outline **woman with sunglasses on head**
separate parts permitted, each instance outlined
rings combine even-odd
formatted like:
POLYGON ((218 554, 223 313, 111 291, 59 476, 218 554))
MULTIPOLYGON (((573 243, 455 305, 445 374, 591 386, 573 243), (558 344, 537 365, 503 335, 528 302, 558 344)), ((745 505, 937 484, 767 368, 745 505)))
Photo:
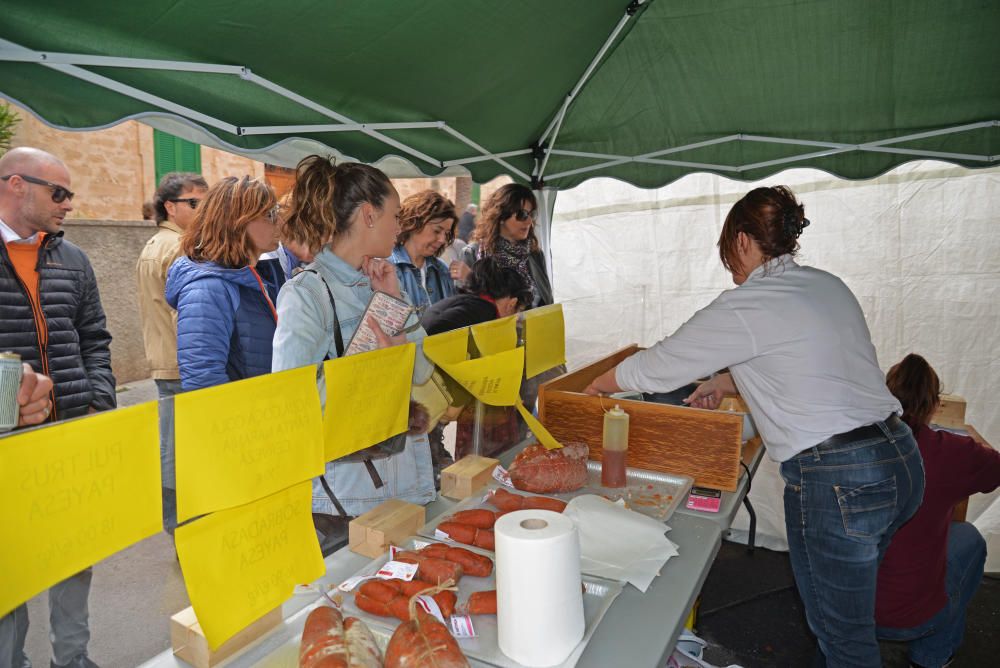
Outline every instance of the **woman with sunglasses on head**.
POLYGON ((457 281, 466 280, 475 261, 483 257, 495 257, 501 265, 515 269, 526 279, 533 293, 533 297, 530 308, 554 303, 552 289, 547 273, 545 258, 539 247, 534 231, 534 224, 537 217, 537 200, 529 188, 521 184, 511 183, 499 188, 484 204, 473 237, 473 242, 463 250, 464 267, 459 263, 452 263, 450 276, 457 281))
POLYGON ((954 506, 972 494, 992 492, 1000 485, 1000 452, 967 436, 931 428, 930 423, 940 404, 940 381, 933 368, 921 355, 910 354, 889 370, 886 378, 889 389, 902 403, 904 420, 913 430, 926 469, 926 486, 923 501, 913 518, 894 535, 879 569, 875 615, 879 639, 907 642, 911 666, 933 668, 948 665, 962 644, 967 607, 983 577, 987 543, 975 526, 967 522, 952 521, 954 506))
POLYGON ((842 280, 824 271, 797 265, 798 239, 808 221, 790 189, 782 186, 752 190, 729 211, 718 243, 721 260, 737 287, 720 295, 668 337, 629 358, 594 380, 586 390, 590 395, 623 391, 668 392, 721 368, 729 369, 699 386, 685 401, 696 408, 717 409, 724 394, 739 392, 748 405, 770 456, 781 465, 790 560, 809 626, 818 639, 818 665, 863 668, 881 666, 874 619, 877 567, 895 531, 914 514, 923 496, 924 476, 920 454, 909 427, 900 418, 901 404, 887 389, 860 305, 842 280))
POLYGON ((230 177, 221 180, 210 188, 198 207, 193 222, 182 235, 181 250, 185 254, 170 267, 166 285, 166 301, 177 310, 177 355, 182 387, 187 391, 268 373, 271 369, 271 344, 277 320, 274 304, 280 285, 262 277, 256 269, 259 256, 277 248, 275 196, 270 186, 260 179, 230 177))
MULTIPOLYGON (((330 159, 314 155, 300 161, 284 228, 284 237, 305 248, 318 249, 313 262, 287 282, 278 297, 278 325, 274 338, 273 371, 317 364, 342 355, 375 291, 406 300, 393 265, 385 259, 391 254, 399 231, 400 198, 387 176, 376 168, 360 163, 334 164, 330 159)), ((346 538, 344 518, 360 515, 389 498, 398 498, 422 505, 435 499, 432 463, 426 435, 408 435, 403 451, 383 458, 328 462, 325 475, 313 481, 313 514, 325 551, 346 538)), ((390 337, 383 333, 375 321, 369 321, 382 347, 420 341, 425 336, 415 311, 404 326, 408 333, 390 337)), ((418 347, 413 374, 414 383, 425 383, 434 371, 418 347)), ((322 401, 326 399, 326 385, 321 379, 319 384, 322 401)), ((377 385, 381 379, 372 376, 370 382, 377 385)), ((337 410, 337 406, 326 406, 326 410, 337 410)))

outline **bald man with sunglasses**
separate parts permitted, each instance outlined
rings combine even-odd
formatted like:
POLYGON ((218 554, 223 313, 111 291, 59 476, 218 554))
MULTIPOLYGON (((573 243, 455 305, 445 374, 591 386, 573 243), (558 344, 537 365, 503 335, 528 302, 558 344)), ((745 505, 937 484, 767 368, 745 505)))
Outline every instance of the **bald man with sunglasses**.
MULTIPOLYGON (((50 404, 43 421, 52 422, 116 408, 115 383, 111 368, 110 338, 92 266, 82 250, 63 238, 62 222, 73 207, 70 176, 66 167, 57 157, 33 147, 12 148, 0 160, 0 351, 13 351, 36 372, 52 378, 50 404)), ((53 666, 95 667, 88 656, 89 628, 88 602, 92 572, 90 567, 50 587, 49 596, 53 666)), ((28 624, 27 606, 23 604, 0 619, 0 666, 27 667, 31 665, 23 651, 28 624)))

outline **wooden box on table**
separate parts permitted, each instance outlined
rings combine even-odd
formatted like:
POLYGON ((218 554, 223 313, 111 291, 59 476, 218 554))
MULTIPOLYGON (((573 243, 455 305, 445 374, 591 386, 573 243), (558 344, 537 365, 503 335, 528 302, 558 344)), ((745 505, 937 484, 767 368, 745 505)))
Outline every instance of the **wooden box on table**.
POLYGON ((390 545, 398 545, 406 538, 415 534, 425 523, 425 507, 397 499, 388 499, 371 510, 357 517, 349 523, 349 549, 354 552, 372 558, 376 558, 386 553, 390 545))
POLYGON ((539 391, 539 418, 554 437, 562 442, 582 442, 589 446, 591 459, 600 460, 604 412, 617 404, 630 415, 628 459, 629 466, 655 471, 693 476, 695 485, 728 491, 736 490, 741 471, 743 413, 705 410, 646 402, 614 399, 583 394, 583 390, 598 376, 640 350, 638 346, 632 345, 598 361, 541 385, 539 391))
POLYGON ((174 654, 196 668, 211 668, 239 651, 264 634, 282 623, 281 606, 278 606, 255 621, 214 650, 211 650, 192 607, 182 610, 171 617, 170 630, 172 648, 174 654))

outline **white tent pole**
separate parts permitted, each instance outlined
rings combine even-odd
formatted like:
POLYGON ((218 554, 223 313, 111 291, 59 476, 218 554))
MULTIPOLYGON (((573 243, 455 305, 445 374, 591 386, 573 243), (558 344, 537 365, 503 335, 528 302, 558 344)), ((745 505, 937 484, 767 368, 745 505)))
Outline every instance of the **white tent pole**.
POLYGON ((443 123, 439 121, 429 121, 427 122, 403 122, 332 124, 298 125, 276 126, 257 126, 240 128, 240 134, 245 135, 280 134, 306 133, 343 132, 362 132, 367 129, 374 130, 419 129, 439 129, 443 123))
POLYGON ((554 281, 551 251, 551 232, 554 207, 558 191, 552 187, 533 190, 538 206, 538 219, 535 223, 535 230, 539 243, 540 249, 544 254, 546 265, 546 271, 554 292, 554 281))
POLYGON ((445 167, 461 165, 491 160, 495 158, 506 158, 533 153, 531 149, 521 149, 487 155, 480 155, 467 158, 446 161, 442 162, 445 167))
POLYGON ((570 105, 587 81, 628 22, 636 13, 645 0, 632 0, 620 20, 579 79, 574 87, 564 99, 560 109, 545 131, 536 143, 536 146, 542 146, 548 141, 548 147, 540 166, 536 165, 534 175, 540 182, 543 177, 560 129, 570 105), (551 132, 551 140, 548 139, 551 132))
MULTIPOLYGON (((0 48, 0 61, 33 63, 40 64, 58 64, 82 66, 113 67, 132 69, 147 69, 234 75, 239 76, 246 69, 242 66, 200 63, 179 61, 146 59, 62 53, 40 52, 28 50, 22 51, 8 51, 0 48)), ((20 46, 8 41, 0 39, 0 46, 20 46)))
POLYGON ((861 146, 867 147, 877 146, 938 136, 977 129, 996 127, 1000 127, 1000 121, 995 120, 991 121, 986 121, 948 128, 924 132, 872 142, 867 142, 861 146))
POLYGON ((481 153, 485 157, 494 161, 503 166, 524 180, 529 181, 530 177, 522 171, 496 155, 491 153, 483 147, 448 125, 446 125, 441 128, 449 134, 481 153))

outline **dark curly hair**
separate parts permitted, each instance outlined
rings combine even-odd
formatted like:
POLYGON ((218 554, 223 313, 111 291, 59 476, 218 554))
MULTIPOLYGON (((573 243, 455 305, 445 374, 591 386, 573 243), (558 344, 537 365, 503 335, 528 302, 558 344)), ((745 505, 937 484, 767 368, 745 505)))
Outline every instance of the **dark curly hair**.
POLYGON ((518 308, 523 309, 529 307, 533 299, 533 293, 525 278, 513 268, 501 266, 494 257, 487 256, 476 261, 472 267, 472 272, 461 291, 466 293, 478 295, 485 294, 494 299, 508 298, 512 297, 517 299, 518 308))
MULTIPOLYGON (((473 239, 479 243, 484 255, 491 255, 500 236, 500 230, 503 222, 511 217, 528 202, 537 210, 537 201, 532 191, 528 187, 521 184, 512 183, 503 186, 491 195, 484 205, 478 219, 473 239)), ((530 251, 534 252, 538 250, 538 242, 532 225, 527 239, 530 245, 530 251)))
POLYGON ((799 250, 798 238, 809 222, 804 216, 804 206, 797 201, 793 192, 785 186, 756 188, 748 193, 731 208, 726 218, 718 243, 721 261, 724 267, 731 272, 742 269, 737 246, 739 232, 745 233, 758 244, 764 256, 765 261, 786 254, 795 255, 799 250))
POLYGON ((408 197, 402 202, 399 217, 399 222, 401 230, 396 239, 396 245, 403 245, 410 237, 419 232, 427 225, 433 221, 442 220, 450 220, 451 224, 446 234, 446 242, 437 250, 436 256, 440 256, 449 245, 454 241, 458 219, 454 205, 449 199, 432 190, 424 190, 408 197))
MULTIPOLYGON (((183 191, 195 189, 208 189, 208 184, 202 175, 196 173, 180 172, 169 172, 162 177, 153 198, 152 203, 155 214, 155 221, 159 223, 167 220, 168 216, 165 206, 165 202, 179 197, 183 191)), ((145 204, 143 210, 145 216, 145 204)))

